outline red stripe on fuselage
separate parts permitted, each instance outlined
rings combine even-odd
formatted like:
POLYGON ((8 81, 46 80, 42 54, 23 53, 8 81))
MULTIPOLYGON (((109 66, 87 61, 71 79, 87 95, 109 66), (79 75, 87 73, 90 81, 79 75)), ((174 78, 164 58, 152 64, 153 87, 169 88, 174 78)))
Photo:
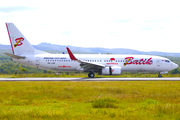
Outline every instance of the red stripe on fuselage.
POLYGON ((64 66, 59 66, 57 67, 67 68, 71 68, 71 66, 67 66, 63 65, 64 66))

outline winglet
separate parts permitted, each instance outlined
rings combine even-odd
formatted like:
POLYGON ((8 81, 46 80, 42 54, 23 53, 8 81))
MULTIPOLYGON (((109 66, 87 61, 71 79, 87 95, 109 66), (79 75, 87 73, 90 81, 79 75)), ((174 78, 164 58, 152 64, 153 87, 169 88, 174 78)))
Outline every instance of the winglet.
POLYGON ((72 60, 78 60, 73 54, 69 48, 67 46, 66 50, 67 49, 69 56, 71 59, 72 60))

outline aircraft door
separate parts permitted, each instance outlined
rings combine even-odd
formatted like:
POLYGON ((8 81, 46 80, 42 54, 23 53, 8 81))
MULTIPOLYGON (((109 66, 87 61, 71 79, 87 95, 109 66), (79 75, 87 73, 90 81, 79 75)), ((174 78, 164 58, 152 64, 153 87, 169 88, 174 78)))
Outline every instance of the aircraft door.
POLYGON ((159 68, 160 66, 160 59, 157 59, 156 64, 159 68))
POLYGON ((36 57, 36 64, 37 66, 40 65, 40 58, 38 57, 36 57))

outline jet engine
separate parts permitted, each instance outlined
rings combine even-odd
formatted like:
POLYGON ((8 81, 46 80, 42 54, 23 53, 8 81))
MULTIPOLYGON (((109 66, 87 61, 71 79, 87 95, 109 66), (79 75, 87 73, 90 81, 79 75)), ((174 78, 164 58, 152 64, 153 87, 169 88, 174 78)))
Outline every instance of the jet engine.
POLYGON ((117 66, 110 66, 108 67, 102 68, 102 75, 120 75, 121 73, 121 67, 117 66))

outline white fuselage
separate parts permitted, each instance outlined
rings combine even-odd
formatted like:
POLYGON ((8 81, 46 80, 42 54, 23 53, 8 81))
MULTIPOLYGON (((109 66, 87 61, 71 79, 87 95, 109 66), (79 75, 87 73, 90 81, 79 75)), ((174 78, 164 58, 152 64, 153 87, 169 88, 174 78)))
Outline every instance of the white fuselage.
MULTIPOLYGON (((140 72, 147 72, 152 73, 163 72, 167 72, 172 70, 178 67, 177 64, 176 64, 172 62, 168 59, 163 57, 146 55, 123 55, 109 54, 111 55, 103 54, 75 54, 76 57, 80 60, 81 60, 98 64, 101 64, 108 67, 109 66, 117 66, 121 67, 122 72, 133 72, 131 73, 140 72), (124 67, 124 62, 125 64, 127 61, 127 63, 124 67)), ((57 72, 66 71, 82 71, 89 72, 84 70, 80 67, 80 63, 70 59, 69 55, 67 54, 37 54, 35 55, 28 55, 24 56, 27 58, 23 59, 17 59, 13 58, 14 61, 21 63, 25 65, 32 66, 38 68, 55 71, 57 72)))
POLYGON ((11 45, 12 51, 13 54, 9 53, 4 53, 9 56, 15 61, 23 64, 26 65, 47 70, 50 70, 58 72, 69 71, 80 71, 89 72, 88 77, 94 78, 94 72, 98 72, 99 74, 108 75, 118 75, 122 73, 123 72, 147 72, 154 73, 158 72, 159 73, 159 77, 161 77, 160 73, 161 74, 166 73, 178 67, 178 65, 163 57, 142 55, 119 55, 109 54, 111 55, 103 54, 78 54, 74 55, 68 47, 66 48, 68 53, 69 54, 51 54, 35 49, 13 23, 6 23, 6 25, 11 45))

